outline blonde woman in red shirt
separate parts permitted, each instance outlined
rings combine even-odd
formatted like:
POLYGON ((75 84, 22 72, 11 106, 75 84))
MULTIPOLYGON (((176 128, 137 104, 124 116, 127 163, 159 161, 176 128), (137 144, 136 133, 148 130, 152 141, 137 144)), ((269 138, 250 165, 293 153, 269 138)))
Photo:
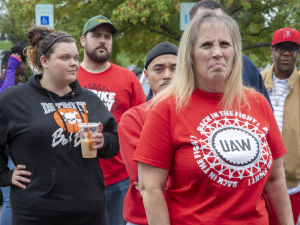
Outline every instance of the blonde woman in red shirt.
POLYGON ((293 218, 289 199, 286 187, 282 156, 287 152, 282 139, 271 108, 264 96, 248 88, 243 87, 242 80, 242 49, 240 32, 237 23, 227 15, 218 15, 214 12, 208 10, 195 16, 186 29, 181 39, 176 70, 172 83, 164 90, 154 97, 152 104, 153 107, 145 123, 138 146, 133 159, 138 162, 139 184, 149 224, 171 225, 194 224, 228 224, 232 225, 249 224, 260 225, 269 223, 266 205, 267 203, 279 224, 293 224, 293 218))

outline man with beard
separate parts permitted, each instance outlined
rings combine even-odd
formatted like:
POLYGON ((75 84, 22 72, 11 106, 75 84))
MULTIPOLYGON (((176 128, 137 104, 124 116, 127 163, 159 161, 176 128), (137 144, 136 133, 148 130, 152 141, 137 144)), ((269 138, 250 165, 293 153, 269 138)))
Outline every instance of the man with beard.
MULTIPOLYGON (((274 114, 283 138, 286 147, 288 151, 286 155, 284 155, 284 165, 288 190, 290 197, 295 224, 296 224, 300 214, 300 142, 299 138, 300 134, 300 77, 296 67, 296 63, 299 57, 300 37, 300 33, 296 30, 289 28, 282 28, 274 32, 273 39, 270 50, 271 56, 274 63, 270 68, 261 72, 263 79, 271 100, 274 110, 274 114)), ((270 218, 270 225, 277 224, 270 218)))
MULTIPOLYGON (((136 225, 134 224, 144 225, 148 224, 143 203, 142 197, 136 187, 136 183, 138 180, 138 164, 132 160, 135 151, 145 122, 149 112, 149 101, 132 108, 125 112, 121 118, 118 128, 120 145, 120 151, 130 177, 130 186, 124 202, 124 208, 123 215, 125 220, 128 221, 127 225, 136 225)), ((174 44, 167 42, 163 42, 152 48, 148 54, 146 60, 145 70, 144 70, 146 82, 149 84, 154 96, 168 85, 171 81, 175 72, 178 48, 174 44)))
MULTIPOLYGON (((117 31, 114 25, 105 17, 100 15, 89 19, 83 28, 82 36, 80 40, 81 44, 84 48, 84 57, 83 61, 80 65, 77 78, 82 87, 89 89, 99 96, 109 110, 114 116, 115 120, 119 122, 121 115, 131 107, 139 105, 144 102, 146 98, 141 85, 136 75, 129 70, 109 62, 112 51, 113 36, 117 31)), ((104 160, 100 159, 100 165, 103 171, 107 193, 107 208, 110 225, 119 225, 126 224, 122 216, 124 199, 129 187, 129 178, 123 161, 119 152, 116 157, 104 160)))

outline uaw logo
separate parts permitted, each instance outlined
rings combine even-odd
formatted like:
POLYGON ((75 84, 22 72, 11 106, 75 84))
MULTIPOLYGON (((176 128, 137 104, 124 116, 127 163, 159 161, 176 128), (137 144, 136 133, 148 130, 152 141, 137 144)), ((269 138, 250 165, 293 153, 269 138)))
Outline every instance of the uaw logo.
POLYGON ((272 155, 266 137, 268 131, 267 127, 260 126, 260 124, 254 117, 239 112, 225 111, 219 111, 211 114, 202 119, 197 128, 198 134, 190 135, 190 139, 194 158, 200 169, 213 181, 221 185, 233 188, 238 187, 240 180, 248 178, 248 185, 254 184, 265 177, 268 172, 271 168, 273 163, 272 155))
POLYGON ((214 130, 210 136, 209 141, 210 146, 212 146, 212 149, 216 156, 222 162, 231 166, 236 167, 247 167, 256 162, 260 154, 260 143, 258 138, 251 132, 243 128, 232 126, 225 126, 214 130))
POLYGON ((290 38, 291 36, 291 31, 287 30, 286 29, 283 33, 283 38, 285 39, 286 38, 290 38))

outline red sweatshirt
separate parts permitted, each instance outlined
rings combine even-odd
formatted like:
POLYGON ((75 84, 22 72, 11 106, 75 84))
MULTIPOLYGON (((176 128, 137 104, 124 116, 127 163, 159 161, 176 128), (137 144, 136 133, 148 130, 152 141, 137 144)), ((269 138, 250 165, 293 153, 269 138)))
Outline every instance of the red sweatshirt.
POLYGON ((138 143, 142 129, 143 127, 149 112, 148 107, 149 103, 145 101, 145 103, 139 106, 133 107, 123 114, 119 123, 118 129, 120 145, 120 151, 128 173, 130 178, 130 186, 125 198, 124 203, 123 210, 123 214, 124 220, 133 223, 133 224, 146 225, 148 224, 146 216, 142 198, 139 192, 135 187, 134 181, 138 181, 138 167, 137 162, 133 161, 132 159, 138 143))
MULTIPOLYGON (((85 70, 80 65, 77 78, 81 86, 91 90, 98 95, 108 109, 113 115, 118 123, 122 115, 122 114, 130 108, 141 104, 145 102, 146 97, 143 91, 142 86, 135 74, 127 69, 111 63, 110 67, 105 71, 101 73, 91 73, 85 70)), ((100 159, 99 162, 104 174, 105 182, 106 186, 116 183, 127 178, 128 176, 124 163, 119 152, 119 154, 115 157, 110 159, 100 159)), ((98 121, 89 121, 93 123, 98 121)))

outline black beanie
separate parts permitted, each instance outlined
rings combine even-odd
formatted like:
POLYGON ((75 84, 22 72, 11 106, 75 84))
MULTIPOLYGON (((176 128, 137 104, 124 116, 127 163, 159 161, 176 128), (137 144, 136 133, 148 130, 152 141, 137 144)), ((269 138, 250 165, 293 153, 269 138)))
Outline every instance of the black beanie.
POLYGON ((152 48, 148 54, 146 60, 145 69, 147 69, 149 65, 154 59, 155 58, 159 56, 168 54, 175 55, 177 56, 178 48, 177 46, 169 42, 164 42, 162 43, 161 43, 152 48))

